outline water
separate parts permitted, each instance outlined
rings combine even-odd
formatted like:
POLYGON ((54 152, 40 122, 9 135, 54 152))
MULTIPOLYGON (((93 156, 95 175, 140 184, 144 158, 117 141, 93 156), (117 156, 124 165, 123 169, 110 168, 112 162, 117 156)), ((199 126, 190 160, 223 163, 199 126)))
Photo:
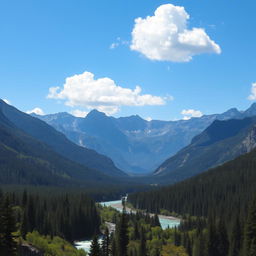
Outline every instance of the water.
POLYGON ((116 209, 120 211, 120 207, 117 208, 115 205, 122 204, 122 201, 121 200, 117 200, 115 201, 111 201, 103 202, 99 203, 103 206, 107 206, 105 207, 111 206, 116 209))
MULTIPOLYGON (((92 242, 92 240, 87 240, 83 241, 77 242, 76 241, 75 246, 77 249, 82 249, 86 252, 88 253, 90 251, 90 247, 92 242)), ((102 239, 99 239, 100 244, 102 241, 102 239)))
POLYGON ((87 252, 89 252, 92 240, 84 240, 86 241, 77 242, 75 243, 75 247, 78 249, 82 249, 87 252))
MULTIPOLYGON (((176 219, 170 219, 166 217, 163 217, 159 216, 159 219, 162 229, 172 228, 179 225, 180 223, 180 221, 176 219)), ((117 200, 115 201, 101 202, 100 204, 104 206, 111 206, 117 210, 120 211, 122 211, 122 202, 121 200, 117 200)), ((77 242, 75 243, 75 247, 78 249, 82 249, 86 251, 87 252, 89 252, 91 243, 92 240, 84 240, 86 241, 77 242)))
MULTIPOLYGON (((176 226, 178 226, 180 223, 180 221, 176 219, 172 219, 162 216, 164 217, 159 216, 159 219, 162 229, 173 228, 176 226)), ((122 211, 122 202, 121 200, 117 200, 115 201, 101 202, 100 204, 104 206, 111 206, 117 210, 120 211, 122 211)))
POLYGON ((159 219, 162 229, 173 228, 179 226, 180 222, 179 220, 172 220, 159 217, 159 219))

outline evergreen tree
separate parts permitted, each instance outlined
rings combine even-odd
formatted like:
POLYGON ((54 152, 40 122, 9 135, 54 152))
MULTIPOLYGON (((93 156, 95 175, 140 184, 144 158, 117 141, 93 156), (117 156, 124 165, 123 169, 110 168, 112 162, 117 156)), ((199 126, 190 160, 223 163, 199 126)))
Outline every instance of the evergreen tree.
POLYGON ((245 253, 248 255, 250 255, 251 251, 251 247, 253 244, 254 239, 256 239, 256 197, 252 202, 250 207, 246 224, 245 237, 245 253))
POLYGON ((194 243, 193 254, 193 256, 205 256, 207 255, 205 249, 205 241, 202 234, 200 233, 199 233, 197 238, 196 239, 194 243))
POLYGON ((109 231, 107 227, 106 228, 104 234, 104 236, 102 242, 102 246, 101 250, 102 252, 102 256, 109 256, 110 254, 110 240, 109 231))
POLYGON ((124 209, 119 221, 116 227, 116 243, 117 255, 115 256, 127 256, 127 247, 129 242, 128 231, 128 218, 125 212, 125 209, 124 209))
POLYGON ((141 228, 140 237, 139 252, 139 256, 145 256, 147 255, 146 242, 145 232, 143 228, 141 228))
POLYGON ((218 224, 217 231, 217 239, 218 255, 221 256, 227 256, 228 254, 229 246, 229 242, 227 232, 225 225, 225 224, 222 218, 221 218, 218 224))
POLYGON ((250 253, 249 256, 256 256, 256 239, 255 237, 252 241, 250 249, 250 253))
POLYGON ((210 217, 209 222, 208 229, 207 246, 207 256, 218 256, 218 239, 216 233, 216 228, 215 223, 212 217, 210 217))
POLYGON ((13 232, 17 231, 16 230, 16 223, 15 219, 13 215, 13 211, 8 198, 7 196, 1 207, 0 218, 0 227, 1 225, 0 232, 0 255, 12 256, 16 255, 17 244, 16 243, 14 239, 13 232))
POLYGON ((117 251, 116 238, 116 237, 112 235, 111 238, 111 256, 117 256, 118 255, 117 251))
POLYGON ((181 244, 181 236, 179 232, 179 230, 178 232, 176 227, 175 226, 174 233, 174 242, 175 246, 180 246, 181 244))
POLYGON ((24 212, 23 213, 21 227, 21 235, 24 240, 28 231, 28 222, 27 213, 26 209, 22 211, 24 212))
POLYGON ((138 227, 138 223, 139 222, 135 221, 134 226, 134 240, 138 240, 140 237, 139 228, 138 227))
POLYGON ((235 223, 234 221, 233 227, 231 233, 231 238, 229 252, 229 256, 239 256, 241 250, 242 240, 242 233, 239 219, 237 216, 235 223))
POLYGON ((98 237, 96 234, 93 238, 90 249, 89 256, 101 256, 101 251, 98 239, 98 237))

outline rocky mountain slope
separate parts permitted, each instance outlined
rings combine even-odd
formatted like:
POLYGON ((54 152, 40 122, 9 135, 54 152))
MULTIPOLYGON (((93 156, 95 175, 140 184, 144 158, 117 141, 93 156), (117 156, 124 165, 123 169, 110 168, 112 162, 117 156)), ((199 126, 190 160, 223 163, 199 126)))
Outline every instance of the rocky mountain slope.
POLYGON ((256 147, 256 117, 250 117, 252 118, 234 119, 222 121, 216 120, 204 131, 193 139, 190 145, 189 145, 180 151, 174 156, 168 159, 155 171, 154 175, 168 182, 176 182, 190 177, 214 167, 220 165, 241 155, 249 152, 256 147))

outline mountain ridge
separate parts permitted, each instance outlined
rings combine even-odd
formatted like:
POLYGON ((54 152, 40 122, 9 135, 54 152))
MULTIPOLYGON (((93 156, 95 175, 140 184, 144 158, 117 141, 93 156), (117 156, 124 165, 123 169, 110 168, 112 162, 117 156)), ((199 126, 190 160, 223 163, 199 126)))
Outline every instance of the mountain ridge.
POLYGON ((84 148, 79 146, 72 142, 67 139, 65 135, 61 133, 45 122, 34 117, 30 115, 24 113, 20 111, 14 107, 7 104, 1 100, 0 103, 0 109, 7 119, 14 124, 17 128, 22 130, 29 135, 35 138, 51 147, 54 151, 63 156, 73 161, 83 165, 88 168, 96 169, 108 175, 124 177, 127 175, 116 167, 111 159, 93 150, 84 148))
POLYGON ((205 115, 201 117, 188 120, 168 121, 155 120, 149 121, 143 119, 137 115, 116 118, 108 116, 94 109, 84 118, 75 117, 70 114, 66 113, 38 116, 37 117, 51 125, 56 129, 62 132, 71 140, 75 143, 84 147, 93 149, 102 154, 106 155, 112 159, 117 167, 131 174, 136 174, 144 175, 152 172, 167 159, 175 154, 184 147, 188 145, 195 136, 199 134, 211 124, 215 120, 223 120, 235 118, 240 120, 246 116, 256 115, 256 108, 253 103, 250 108, 243 112, 236 109, 232 108, 221 114, 205 115))
POLYGON ((172 180, 173 183, 190 177, 220 165, 254 149, 256 145, 256 117, 250 117, 242 119, 218 120, 215 121, 200 134, 193 138, 191 144, 181 150, 175 155, 171 157, 164 162, 155 170, 154 175, 165 180, 172 180))

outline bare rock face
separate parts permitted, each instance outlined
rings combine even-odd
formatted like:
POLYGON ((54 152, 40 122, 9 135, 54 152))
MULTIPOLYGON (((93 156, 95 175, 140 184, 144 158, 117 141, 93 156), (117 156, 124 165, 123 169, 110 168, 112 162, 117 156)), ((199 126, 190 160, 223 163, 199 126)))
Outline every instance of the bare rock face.
POLYGON ((246 153, 247 153, 253 150, 256 146, 256 125, 254 125, 248 135, 243 141, 242 144, 244 148, 246 153))

